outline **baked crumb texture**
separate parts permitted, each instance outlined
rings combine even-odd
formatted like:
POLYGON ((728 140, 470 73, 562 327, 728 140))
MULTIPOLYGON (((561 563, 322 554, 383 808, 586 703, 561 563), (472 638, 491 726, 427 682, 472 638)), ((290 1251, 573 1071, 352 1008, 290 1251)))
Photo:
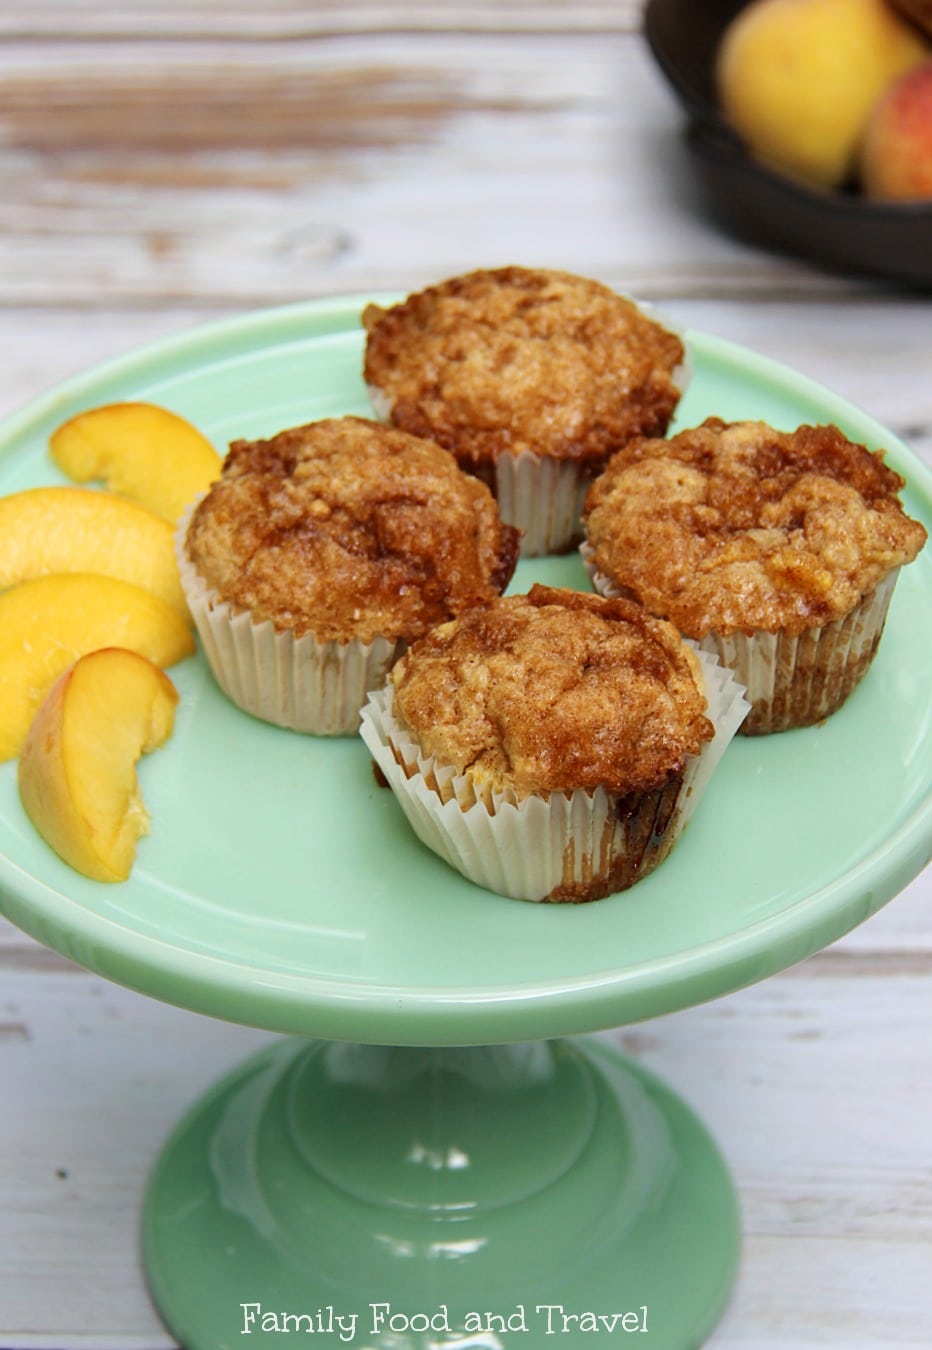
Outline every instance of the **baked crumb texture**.
POLYGON ((681 396, 685 352, 681 339, 648 317, 636 304, 597 282, 556 271, 508 267, 471 273, 423 290, 388 310, 369 305, 362 316, 367 333, 364 375, 377 405, 396 426, 444 445, 465 469, 486 481, 499 499, 504 517, 526 531, 522 552, 536 554, 568 548, 577 534, 584 486, 615 450, 635 435, 663 435, 681 396), (526 459, 545 460, 548 476, 543 482, 526 459))
POLYGON ((363 418, 328 419, 285 431, 269 440, 233 442, 221 477, 194 512, 187 535, 187 551, 196 568, 222 601, 298 635, 311 631, 318 640, 371 642, 379 636, 408 641, 475 604, 489 601, 508 585, 517 557, 517 532, 502 524, 493 497, 482 484, 461 472, 438 446, 363 418))
POLYGON ((178 552, 182 582, 208 660, 220 686, 239 707, 267 721, 314 734, 353 734, 367 691, 382 683, 390 666, 410 640, 471 605, 490 601, 508 584, 518 555, 518 533, 501 522, 493 497, 481 483, 461 472, 441 448, 365 419, 342 418, 291 429, 267 441, 233 443, 222 474, 180 533, 178 552))
POLYGON ((479 792, 510 788, 516 796, 603 787, 620 797, 659 788, 682 771, 687 756, 697 754, 712 732, 696 658, 672 627, 625 600, 608 601, 586 593, 535 586, 528 595, 507 597, 428 633, 403 657, 393 673, 396 715, 415 733, 425 753, 470 774, 479 792))
POLYGON ((709 421, 666 440, 639 437, 616 455, 589 490, 584 513, 587 538, 584 554, 602 593, 627 595, 719 655, 748 687, 753 709, 742 730, 749 735, 818 722, 841 705, 869 667, 878 643, 898 569, 915 558, 926 540, 924 527, 906 515, 897 497, 905 481, 884 463, 881 454, 849 441, 836 426, 804 427, 784 433, 759 422, 709 421))
POLYGON ((726 743, 746 709, 738 688, 713 659, 703 658, 715 674, 708 682, 699 659, 671 627, 630 602, 535 585, 528 595, 509 596, 431 631, 411 647, 393 668, 386 691, 364 710, 362 733, 420 836, 469 877, 502 893, 535 900, 589 901, 626 888, 665 858, 695 802, 697 767, 714 738, 717 758, 724 747, 716 734, 716 720, 727 722, 726 743), (714 688, 714 710, 706 696, 714 688), (731 720, 721 717, 726 702, 731 720))

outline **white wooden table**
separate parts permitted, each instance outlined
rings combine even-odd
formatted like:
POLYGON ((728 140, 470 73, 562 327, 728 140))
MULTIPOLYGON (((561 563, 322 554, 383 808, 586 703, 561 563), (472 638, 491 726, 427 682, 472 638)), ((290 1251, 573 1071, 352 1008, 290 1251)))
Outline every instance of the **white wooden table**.
MULTIPOLYGON (((476 266, 521 262, 574 269, 661 304, 673 320, 735 340, 791 364, 858 403, 932 460, 932 298, 825 274, 725 238, 700 214, 677 133, 679 114, 645 50, 637 0, 476 0, 469 5, 431 0, 133 0, 0 0, 0 414, 99 359, 228 312, 325 294, 409 289, 476 266)), ((735 1172, 747 1238, 732 1306, 709 1344, 753 1350, 932 1346, 932 888, 928 871, 867 925, 801 966, 718 1002, 611 1035, 675 1085, 708 1122, 735 1172)), ((0 1348, 163 1350, 173 1344, 147 1300, 135 1247, 143 1180, 168 1129, 208 1081, 269 1037, 161 1005, 82 972, 0 921, 0 1348)))

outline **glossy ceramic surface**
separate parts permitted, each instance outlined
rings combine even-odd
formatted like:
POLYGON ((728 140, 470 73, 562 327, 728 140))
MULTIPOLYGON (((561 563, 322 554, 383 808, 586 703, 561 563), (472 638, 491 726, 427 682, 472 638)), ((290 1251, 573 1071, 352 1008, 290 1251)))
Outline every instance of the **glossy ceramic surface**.
MULTIPOLYGON (((0 906, 20 927, 96 972, 164 1000, 235 1021, 321 1037, 393 1044, 480 1044, 568 1034, 642 1019, 727 992, 807 956, 866 918, 915 876, 930 855, 932 714, 929 680, 932 560, 928 551, 901 574, 878 659, 847 705, 821 727, 731 745, 685 835, 661 868, 630 891, 584 907, 543 907, 501 898, 471 885, 416 842, 391 795, 378 787, 359 740, 322 741, 270 727, 241 713, 220 694, 199 656, 172 669, 182 699, 173 740, 139 767, 154 826, 127 884, 105 886, 78 877, 48 850, 21 811, 12 763, 0 766, 0 906)), ((65 385, 5 424, 0 441, 0 492, 59 481, 46 449, 50 430, 81 408, 130 396, 161 402, 193 420, 221 447, 232 437, 265 434, 323 415, 366 411, 358 297, 259 313, 204 328, 111 363, 65 385)), ((910 512, 932 525, 932 486, 923 465, 870 418, 795 373, 708 336, 693 333, 694 377, 678 417, 683 426, 709 415, 762 417, 782 426, 829 419, 868 444, 889 446, 889 459, 910 481, 904 500, 910 512)), ((575 557, 522 562, 515 585, 523 589, 533 578, 587 585, 575 557)))
POLYGON ((731 1181, 713 1142, 686 1106, 646 1072, 602 1045, 560 1041, 496 1047, 417 1049, 284 1041, 244 1065, 197 1104, 169 1141, 150 1180, 144 1215, 144 1255, 153 1300, 186 1350, 229 1350, 234 1346, 271 1346, 291 1332, 317 1333, 362 1350, 497 1350, 506 1345, 538 1350, 549 1345, 616 1344, 623 1333, 646 1334, 655 1350, 688 1350, 703 1343, 725 1305, 738 1261, 738 1212, 731 1181))

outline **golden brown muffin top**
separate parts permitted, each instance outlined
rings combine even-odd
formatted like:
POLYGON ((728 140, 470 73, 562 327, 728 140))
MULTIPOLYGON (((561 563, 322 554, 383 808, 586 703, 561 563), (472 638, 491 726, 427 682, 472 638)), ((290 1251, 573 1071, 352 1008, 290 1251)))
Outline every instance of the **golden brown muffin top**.
POLYGON ((651 790, 669 782, 712 735, 698 660, 672 627, 630 602, 537 585, 526 595, 510 596, 470 611, 425 635, 403 656, 392 672, 395 716, 413 732, 422 752, 473 776, 482 786, 510 787, 519 795, 602 787, 619 796, 651 790))
POLYGON ((393 423, 411 433, 430 437, 454 453, 461 464, 476 473, 488 468, 500 455, 528 450, 596 468, 634 434, 663 435, 680 396, 671 375, 685 357, 681 340, 647 317, 635 304, 596 282, 557 271, 509 267, 464 275, 417 293, 387 311, 371 304, 362 315, 368 333, 364 377, 388 402, 393 423))
POLYGON ((904 514, 897 496, 905 481, 884 463, 881 454, 849 441, 836 426, 806 427, 783 433, 761 422, 727 422, 713 418, 668 440, 637 439, 617 454, 589 490, 584 517, 595 565, 621 589, 692 637, 759 630, 795 633, 833 621, 850 612, 893 568, 915 559, 926 538, 924 527, 904 514))
POLYGON ((435 445, 363 418, 327 419, 282 432, 269 440, 232 442, 221 477, 195 510, 186 536, 187 553, 199 573, 221 599, 283 629, 314 633, 320 640, 371 642, 378 635, 409 640, 474 604, 491 601, 508 584, 517 559, 518 533, 500 520, 494 499, 483 484, 460 471, 447 453, 435 445))

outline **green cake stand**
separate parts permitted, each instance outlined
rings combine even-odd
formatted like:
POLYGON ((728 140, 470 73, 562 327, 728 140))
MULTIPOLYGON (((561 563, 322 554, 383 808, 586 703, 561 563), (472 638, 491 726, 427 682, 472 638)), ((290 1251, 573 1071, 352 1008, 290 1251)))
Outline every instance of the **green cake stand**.
MULTIPOLYGON (((392 795, 379 787, 362 741, 306 738, 253 720, 224 699, 198 655, 171 670, 181 696, 173 739, 139 767, 153 823, 129 882, 107 887, 74 874, 40 840, 19 805, 14 764, 0 765, 0 909, 31 935, 103 977, 193 1011, 286 1034, 207 1092, 169 1138, 151 1177, 143 1214, 143 1260, 156 1308, 185 1350, 281 1345, 280 1336, 298 1333, 370 1350, 616 1345, 630 1335, 662 1350, 700 1346, 725 1308, 739 1258, 739 1210, 726 1165, 704 1127, 671 1089, 588 1033, 658 1016, 735 990, 807 957, 867 918, 918 874, 930 854, 932 564, 927 553, 901 574, 876 662, 847 704, 821 727, 731 743, 687 831, 663 866, 628 892, 585 906, 541 906, 504 899, 468 883, 413 838, 392 795)), ((362 374, 361 298, 288 307, 206 327, 93 370, 7 421, 0 437, 0 493, 61 481, 47 453, 49 432, 80 409, 129 398, 158 402, 193 420, 222 449, 230 438, 262 436, 321 416, 368 412, 362 374)), ((781 426, 830 421, 876 448, 907 478, 906 509, 932 523, 932 483, 923 465, 867 416, 791 371, 705 335, 689 333, 695 371, 677 422, 757 417, 781 426)), ((521 562, 513 589, 538 580, 588 588, 576 557, 521 562)))

